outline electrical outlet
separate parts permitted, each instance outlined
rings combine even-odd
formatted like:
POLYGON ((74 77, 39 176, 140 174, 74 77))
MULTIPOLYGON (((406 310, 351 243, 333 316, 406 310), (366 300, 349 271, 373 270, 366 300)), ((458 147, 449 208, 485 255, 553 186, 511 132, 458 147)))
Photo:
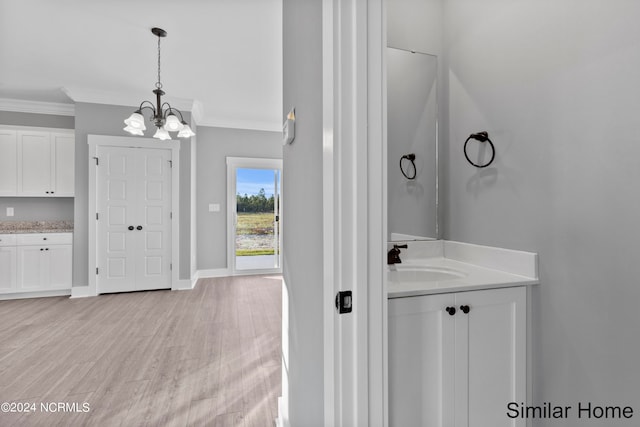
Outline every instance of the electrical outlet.
POLYGON ((11 217, 14 216, 14 208, 12 207, 7 207, 6 210, 6 215, 7 217, 11 217))

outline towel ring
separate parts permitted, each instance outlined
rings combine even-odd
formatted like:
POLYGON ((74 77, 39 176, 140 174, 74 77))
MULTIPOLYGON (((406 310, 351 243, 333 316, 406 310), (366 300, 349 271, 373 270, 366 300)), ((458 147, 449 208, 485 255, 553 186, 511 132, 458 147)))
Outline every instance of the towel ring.
POLYGON ((484 168, 490 165, 494 161, 495 155, 495 148, 486 131, 471 134, 467 139, 464 144, 464 154, 467 161, 472 165, 478 168, 484 168), (480 142, 488 142, 491 148, 492 152, 490 160, 486 164, 482 165, 477 164, 472 161, 469 157, 467 153, 467 143, 472 139, 478 140, 480 142))
POLYGON ((416 177, 417 171, 416 167, 415 162, 414 163, 416 157, 414 153, 410 153, 412 154, 407 154, 402 156, 400 160, 400 169, 404 177, 410 180, 414 180, 416 177), (404 170, 402 160, 406 159, 410 161, 413 168, 413 173, 410 177, 404 170))

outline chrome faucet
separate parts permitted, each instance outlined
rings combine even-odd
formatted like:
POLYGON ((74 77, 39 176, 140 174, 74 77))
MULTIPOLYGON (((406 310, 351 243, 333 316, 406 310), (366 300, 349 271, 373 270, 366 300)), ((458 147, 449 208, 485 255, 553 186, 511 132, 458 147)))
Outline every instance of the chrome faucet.
POLYGON ((407 244, 402 245, 398 245, 394 244, 392 249, 388 251, 388 264, 393 264, 402 263, 400 256, 399 256, 401 252, 400 249, 408 248, 407 244))

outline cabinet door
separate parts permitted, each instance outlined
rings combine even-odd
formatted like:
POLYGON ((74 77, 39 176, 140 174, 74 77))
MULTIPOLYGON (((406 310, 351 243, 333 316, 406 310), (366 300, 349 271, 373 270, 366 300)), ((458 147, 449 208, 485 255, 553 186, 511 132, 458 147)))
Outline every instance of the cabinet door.
POLYGON ((15 196, 17 193, 17 178, 18 174, 17 163, 17 131, 0 129, 0 196, 15 196))
POLYGON ((16 247, 0 247, 0 293, 14 291, 16 287, 16 247))
POLYGON ((72 245, 52 245, 47 247, 45 254, 48 258, 48 271, 46 287, 50 289, 67 289, 71 288, 72 280, 72 245))
POLYGON ((51 191, 54 196, 65 197, 73 197, 75 185, 74 178, 74 168, 75 138, 73 134, 51 133, 52 155, 51 159, 53 180, 51 187, 51 191))
POLYGON ((20 172, 18 178, 18 194, 29 196, 40 196, 44 197, 50 195, 51 171, 51 153, 50 134, 47 132, 29 131, 18 131, 18 160, 20 172))
POLYGON ((454 305, 454 296, 449 294, 393 299, 389 301, 388 325, 389 371, 389 427, 418 426, 441 427, 453 425, 454 408, 453 404, 454 388, 454 334, 455 316, 451 316, 445 311, 446 307, 454 305))
POLYGON ((18 289, 27 290, 40 290, 43 286, 43 281, 45 265, 44 247, 36 246, 19 246, 17 250, 18 261, 17 259, 18 272, 17 279, 18 289))
POLYGON ((456 353, 455 360, 455 399, 456 427, 478 427, 525 426, 525 420, 514 420, 505 416, 508 402, 526 402, 526 289, 522 287, 499 289, 456 293, 455 340, 456 353), (460 308, 461 304, 470 306, 468 314, 464 314, 460 308))

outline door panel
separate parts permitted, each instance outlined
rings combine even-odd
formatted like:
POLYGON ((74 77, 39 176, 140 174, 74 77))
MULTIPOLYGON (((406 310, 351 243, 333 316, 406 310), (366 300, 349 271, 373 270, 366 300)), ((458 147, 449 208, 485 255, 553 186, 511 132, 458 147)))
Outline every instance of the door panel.
POLYGON ((24 246, 18 248, 17 254, 19 258, 18 265, 21 266, 18 272, 18 281, 21 285, 21 289, 42 288, 42 273, 45 269, 44 260, 41 249, 44 247, 34 246, 24 246))
POLYGON ((16 268, 17 264, 16 259, 16 247, 0 247, 0 291, 2 292, 13 291, 16 286, 16 268))
POLYGON ((453 421, 450 416, 453 412, 453 385, 451 381, 454 375, 453 366, 455 320, 445 312, 445 307, 453 305, 454 297, 450 294, 394 299, 389 300, 388 326, 389 348, 389 421, 390 427, 415 426, 443 427, 452 425, 453 421))
POLYGON ((49 268, 48 287, 51 289, 62 289, 69 288, 69 284, 72 283, 72 245, 50 245, 47 253, 49 264, 49 268))
MULTIPOLYGON (((466 304, 472 307, 468 315, 456 316, 456 349, 468 349, 465 357, 459 357, 456 371, 462 379, 466 374, 468 387, 465 393, 460 393, 456 402, 462 408, 468 408, 468 413, 455 424, 464 427, 502 426, 506 427, 525 426, 525 419, 510 419, 504 415, 508 402, 524 402, 526 397, 525 383, 526 373, 525 351, 526 321, 526 288, 521 287, 479 291, 457 294, 456 305, 466 304)), ((457 415, 462 415, 464 411, 456 410, 457 415)))
POLYGON ((45 197, 50 190, 51 177, 51 148, 49 132, 21 132, 17 133, 20 141, 19 161, 22 166, 22 173, 19 179, 20 193, 23 195, 36 195, 45 197))
POLYGON ((141 165, 138 169, 140 173, 137 181, 138 185, 137 191, 140 196, 139 217, 139 224, 143 229, 135 232, 140 233, 139 250, 144 261, 142 268, 136 270, 136 290, 171 288, 170 272, 171 246, 171 171, 170 167, 171 153, 167 150, 140 149, 139 152, 141 165))

